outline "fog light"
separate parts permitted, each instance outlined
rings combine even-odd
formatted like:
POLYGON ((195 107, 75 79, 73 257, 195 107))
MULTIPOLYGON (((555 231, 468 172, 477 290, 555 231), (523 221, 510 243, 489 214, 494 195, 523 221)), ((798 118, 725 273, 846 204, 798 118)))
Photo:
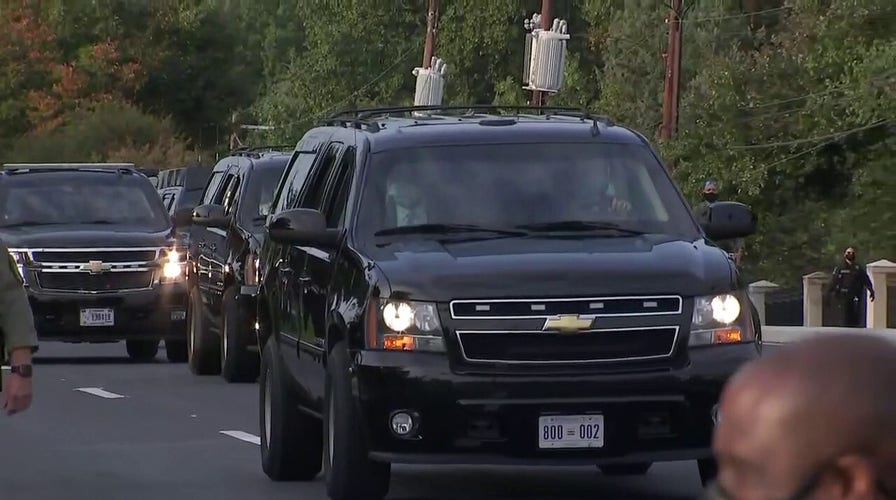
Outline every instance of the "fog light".
POLYGON ((714 404, 711 410, 711 417, 714 424, 714 425, 718 425, 720 419, 719 404, 714 404))
POLYGON ((390 419, 390 424, 392 432, 397 436, 402 437, 410 437, 417 427, 417 422, 413 415, 405 411, 398 411, 393 413, 390 419))

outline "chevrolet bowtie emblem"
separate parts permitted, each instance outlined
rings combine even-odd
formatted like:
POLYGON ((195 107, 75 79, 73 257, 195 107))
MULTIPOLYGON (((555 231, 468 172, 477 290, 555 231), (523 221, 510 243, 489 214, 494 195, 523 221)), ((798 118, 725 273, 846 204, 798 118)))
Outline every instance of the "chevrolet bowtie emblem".
POLYGON ((86 270, 92 274, 97 274, 111 269, 111 264, 105 264, 101 261, 95 260, 91 260, 86 264, 82 266, 82 270, 86 270))
POLYGON ((563 332, 575 332, 590 329, 594 318, 582 317, 578 315, 559 315, 547 318, 543 327, 543 330, 553 330, 563 332))

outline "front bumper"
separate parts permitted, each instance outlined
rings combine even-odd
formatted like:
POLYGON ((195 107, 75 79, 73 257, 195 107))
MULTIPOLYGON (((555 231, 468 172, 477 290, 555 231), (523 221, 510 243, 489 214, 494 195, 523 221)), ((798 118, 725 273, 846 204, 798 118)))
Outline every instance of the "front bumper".
POLYGON ((149 290, 124 291, 92 294, 39 291, 28 287, 28 295, 39 339, 72 342, 98 342, 128 340, 152 340, 156 339, 185 340, 187 331, 186 310, 188 297, 186 282, 162 283, 149 290), (111 310, 111 320, 102 326, 82 326, 82 313, 83 309, 98 309, 111 310))
POLYGON ((691 348, 685 368, 610 374, 532 375, 460 375, 452 372, 447 356, 419 353, 361 351, 355 358, 355 397, 358 401, 371 459, 399 463, 458 464, 607 464, 702 459, 712 457, 710 446, 714 424, 712 413, 724 383, 740 365, 759 356, 758 346, 751 344, 691 348), (550 414, 575 415, 601 413, 605 419, 603 447, 584 449, 539 449, 538 416, 550 414), (419 415, 418 433, 412 438, 397 438, 390 429, 390 417, 397 410, 409 410, 419 415))

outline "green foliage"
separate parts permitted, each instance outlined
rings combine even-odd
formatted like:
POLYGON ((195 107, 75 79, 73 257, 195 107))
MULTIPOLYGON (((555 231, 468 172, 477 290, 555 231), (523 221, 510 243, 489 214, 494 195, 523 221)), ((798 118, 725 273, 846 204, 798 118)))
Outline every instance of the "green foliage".
POLYGON ((4 152, 2 162, 82 162, 131 161, 146 166, 163 167, 180 166, 192 160, 195 156, 187 142, 178 135, 171 120, 157 118, 131 106, 119 104, 100 104, 95 109, 75 112, 65 117, 62 124, 54 129, 28 134, 14 142, 10 150, 4 152))
MULTIPOLYGON (((278 0, 199 0, 152 2, 47 0, 23 9, 24 0, 4 0, 17 8, 3 12, 0 33, 0 141, 13 142, 16 158, 88 159, 118 157, 172 158, 192 154, 175 129, 199 145, 226 149, 228 135, 237 131, 245 142, 295 143, 306 129, 334 110, 359 106, 411 104, 414 93, 413 67, 421 66, 427 2, 423 0, 360 0, 285 2, 278 0), (274 131, 247 135, 237 126, 250 123, 275 126, 274 131), (94 106, 107 101, 134 103, 117 114, 94 106), (172 120, 156 121, 138 109, 172 120)), ((760 217, 760 232, 746 242, 748 277, 797 284, 800 274, 826 268, 846 244, 858 244, 865 259, 896 258, 896 185, 893 169, 896 104, 896 3, 891 0, 742 0, 735 2, 687 0, 683 23, 683 56, 678 137, 659 146, 664 158, 675 161, 674 177, 694 203, 706 177, 720 179, 724 197, 750 204, 760 217)), ((568 21, 570 35, 565 87, 548 103, 587 107, 654 138, 661 121, 668 6, 655 0, 555 0, 553 13, 568 21)), ((525 20, 539 9, 539 0, 455 0, 442 3, 436 53, 449 64, 445 104, 481 103, 524 104, 531 98, 521 83, 525 20)))

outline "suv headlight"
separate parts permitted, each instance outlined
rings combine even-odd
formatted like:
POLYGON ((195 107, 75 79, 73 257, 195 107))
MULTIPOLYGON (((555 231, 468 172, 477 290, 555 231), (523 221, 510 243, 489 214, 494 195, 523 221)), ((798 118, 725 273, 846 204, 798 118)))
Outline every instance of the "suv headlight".
POLYGON ((445 352, 445 344, 436 304, 428 302, 393 300, 380 300, 373 298, 370 302, 366 330, 367 348, 372 349, 410 351, 445 352))
POLYGON ((15 263, 20 278, 24 281, 25 279, 25 265, 26 259, 24 250, 14 249, 9 249, 9 254, 11 258, 15 263))
POLYGON ((755 340, 755 334, 752 316, 752 312, 745 294, 738 292, 716 295, 695 297, 689 343, 690 346, 714 345, 747 342, 755 340))
POLYGON ((169 282, 182 280, 184 278, 186 261, 186 251, 183 249, 173 248, 165 253, 162 263, 162 279, 169 282))

